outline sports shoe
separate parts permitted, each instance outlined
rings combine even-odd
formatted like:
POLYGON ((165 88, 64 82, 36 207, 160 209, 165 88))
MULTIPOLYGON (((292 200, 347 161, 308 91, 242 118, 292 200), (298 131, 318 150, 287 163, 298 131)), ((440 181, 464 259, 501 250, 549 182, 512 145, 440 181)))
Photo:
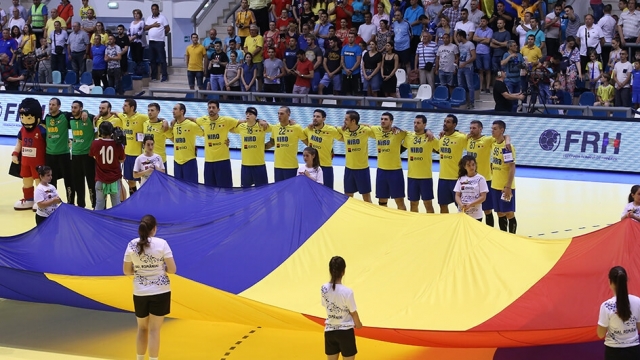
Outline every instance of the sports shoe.
POLYGON ((471 103, 469 105, 468 103, 467 109, 472 110, 476 107, 473 105, 475 104, 471 103))
POLYGON ((166 77, 162 77, 161 82, 167 82, 168 80, 168 78, 166 77))
POLYGON ((153 78, 149 81, 152 82, 158 82, 158 79, 154 78, 153 78))

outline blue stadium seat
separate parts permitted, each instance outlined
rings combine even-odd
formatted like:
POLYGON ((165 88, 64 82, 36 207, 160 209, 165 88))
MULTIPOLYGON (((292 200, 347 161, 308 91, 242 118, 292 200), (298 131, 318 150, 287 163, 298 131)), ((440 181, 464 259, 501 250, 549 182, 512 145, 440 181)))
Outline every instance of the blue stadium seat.
POLYGON ((75 85, 77 82, 77 77, 76 73, 72 71, 68 71, 65 77, 64 82, 66 84, 75 85))
POLYGON ((565 91, 564 93, 563 91, 564 96, 563 101, 563 105, 572 105, 572 97, 570 93, 565 91))
POLYGON ((581 109, 569 109, 565 114, 565 115, 572 116, 583 116, 583 110, 581 109))
POLYGON ((91 94, 103 94, 103 88, 101 86, 97 86, 97 85, 93 87, 91 91, 91 94))
POLYGON ((608 111, 597 110, 593 110, 593 107, 592 109, 592 113, 594 117, 605 118, 609 117, 608 116, 608 111))
POLYGON ((412 95, 411 88, 410 84, 404 83, 405 84, 400 84, 398 88, 400 95, 401 98, 408 98, 408 99, 412 98, 412 95))
POLYGON ((112 87, 108 87, 104 89, 103 92, 104 95, 115 95, 116 93, 115 89, 112 87))
POLYGON ((136 63, 134 61, 130 60, 126 63, 128 63, 128 73, 133 74, 135 70, 136 66, 136 63))
POLYGON ((594 105, 596 99, 594 94, 590 91, 588 91, 582 93, 579 98, 579 105, 584 106, 593 106, 593 103, 594 105))
POLYGON ((128 91, 132 91, 133 89, 133 85, 132 78, 131 74, 126 74, 122 76, 121 83, 122 90, 123 92, 128 91))
POLYGON ((194 99, 195 97, 195 93, 187 93, 185 96, 186 99, 194 99))
POLYGON ((448 101, 449 99, 449 91, 447 87, 445 86, 438 86, 436 88, 432 98, 433 101, 439 101, 437 102, 444 101, 448 101))
POLYGON ((475 92, 480 90, 480 78, 478 73, 474 73, 473 76, 473 84, 475 92))
POLYGON ((461 87, 457 87, 453 90, 450 101, 452 106, 460 106, 466 103, 466 90, 461 87))
POLYGON ((61 84, 62 82, 62 76, 60 71, 56 70, 52 72, 52 78, 53 84, 61 84))
POLYGON ((626 111, 615 111, 617 112, 613 112, 612 115, 613 118, 627 118, 628 116, 626 111))
POLYGON ((46 89, 46 92, 49 93, 55 93, 55 94, 59 93, 59 89, 57 88, 50 87, 46 89))
POLYGON ((434 107, 430 100, 424 99, 426 100, 422 100, 422 109, 434 109, 434 107))
POLYGON ((92 85, 93 83, 92 74, 88 72, 84 72, 81 76, 80 83, 82 85, 92 85))

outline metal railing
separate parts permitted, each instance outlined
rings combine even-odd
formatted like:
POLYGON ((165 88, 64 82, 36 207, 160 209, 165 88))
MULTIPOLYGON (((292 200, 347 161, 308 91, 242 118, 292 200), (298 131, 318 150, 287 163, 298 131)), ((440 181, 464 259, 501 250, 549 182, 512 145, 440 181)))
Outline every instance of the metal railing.
POLYGON ((193 32, 198 34, 198 28, 205 19, 211 10, 217 2, 217 0, 203 0, 192 16, 191 21, 193 25, 193 32))
MULTIPOLYGON (((571 114, 567 114, 569 111, 574 110, 582 112, 582 116, 599 116, 603 113, 612 113, 620 114, 624 113, 627 118, 634 118, 634 113, 633 109, 626 107, 616 107, 594 106, 566 105, 539 104, 535 104, 534 108, 544 113, 545 108, 555 110, 563 110, 563 114, 559 115, 566 115, 571 116, 571 114)), ((609 115, 605 116, 609 118, 609 115)), ((613 116, 616 117, 621 117, 619 116, 613 116)))
POLYGON ((241 4, 238 4, 232 8, 230 13, 224 18, 224 23, 227 24, 231 24, 229 25, 235 26, 235 15, 237 11, 241 6, 241 4), (230 23, 229 23, 229 19, 232 18, 233 18, 232 22, 230 23))
POLYGON ((194 94, 194 97, 198 98, 198 90, 185 89, 159 88, 150 88, 147 90, 149 94, 149 97, 153 97, 155 93, 156 94, 160 93, 181 94, 194 94))
MULTIPOLYGON (((36 90, 52 88, 56 88, 60 90, 66 91, 70 94, 74 92, 74 86, 69 84, 57 84, 39 83, 29 82, 25 83, 21 82, 20 85, 20 92, 31 90, 36 90)), ((5 86, 4 82, 0 82, 0 86, 5 86)))

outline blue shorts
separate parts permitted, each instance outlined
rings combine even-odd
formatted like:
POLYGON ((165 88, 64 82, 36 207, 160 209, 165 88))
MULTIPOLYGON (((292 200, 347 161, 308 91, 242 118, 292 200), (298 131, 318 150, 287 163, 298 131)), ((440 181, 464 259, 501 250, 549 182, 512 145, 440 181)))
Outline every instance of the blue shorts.
MULTIPOLYGON (((486 196, 485 200, 482 204, 482 210, 484 211, 489 210, 493 210, 494 208, 494 203, 490 192, 486 194, 486 196)), ((486 181, 487 183, 488 188, 491 189, 491 181, 486 181)))
POLYGON ((640 91, 635 91, 635 89, 632 93, 632 104, 640 104, 640 91))
POLYGON ((194 183, 198 183, 198 170, 197 159, 193 159, 188 161, 183 164, 179 164, 174 161, 174 178, 194 183))
POLYGON ((499 213, 515 212, 515 208, 516 194, 515 189, 512 189, 512 199, 508 202, 501 200, 502 190, 498 190, 491 188, 489 190, 489 194, 494 204, 494 210, 499 213))
POLYGON ((438 198, 438 205, 447 205, 455 202, 455 194, 454 190, 457 180, 439 179, 437 192, 438 198))
MULTIPOLYGON (((380 91, 382 82, 382 78, 380 74, 380 72, 379 71, 376 75, 371 78, 371 80, 366 80, 363 76, 363 84, 362 89, 363 91, 367 91, 370 85, 372 91, 380 91)), ((374 70, 365 70, 365 71, 367 75, 371 74, 374 70)))
POLYGON ((447 86, 453 86, 453 84, 454 74, 451 72, 447 72, 439 71, 438 75, 440 80, 440 85, 447 86))
POLYGON ((205 162, 204 173, 204 184, 210 186, 229 188, 233 187, 231 164, 230 160, 228 159, 220 161, 212 162, 205 162))
POLYGON ((297 167, 296 169, 292 169, 274 168, 274 172, 275 182, 277 182, 289 179, 297 176, 297 167))
POLYGON ((491 70, 491 55, 489 54, 476 54, 476 56, 475 65, 477 70, 491 70))
POLYGON ((429 201, 434 199, 433 186, 433 179, 418 179, 408 178, 407 181, 408 184, 407 188, 407 192, 409 201, 417 201, 421 200, 425 201, 429 201))
POLYGON ((335 188, 334 187, 334 173, 333 168, 332 166, 328 167, 321 166, 323 173, 323 182, 325 186, 330 188, 331 189, 335 188))
POLYGON ((132 181, 140 181, 140 178, 134 178, 133 173, 133 171, 135 163, 137 156, 135 156, 125 155, 125 160, 123 164, 123 176, 125 180, 132 181))
POLYGON ((381 199, 390 199, 388 198, 396 199, 400 198, 404 199, 405 195, 404 186, 404 175, 402 169, 392 170, 384 170, 378 168, 376 176, 376 198, 381 199))
POLYGON ((369 194, 371 191, 371 184, 370 173, 369 168, 361 169, 356 170, 345 167, 344 180, 344 192, 347 194, 353 194, 357 192, 361 194, 369 194))
POLYGON ((338 92, 342 90, 341 83, 342 85, 342 78, 340 74, 336 74, 333 78, 330 78, 328 74, 325 73, 324 77, 321 79, 320 84, 322 84, 325 88, 329 87, 330 84, 333 84, 333 90, 334 92, 338 92))
POLYGON ((242 165, 241 168, 241 187, 250 187, 254 184, 256 187, 266 185, 268 184, 268 180, 267 173, 265 165, 258 165, 254 166, 242 165))

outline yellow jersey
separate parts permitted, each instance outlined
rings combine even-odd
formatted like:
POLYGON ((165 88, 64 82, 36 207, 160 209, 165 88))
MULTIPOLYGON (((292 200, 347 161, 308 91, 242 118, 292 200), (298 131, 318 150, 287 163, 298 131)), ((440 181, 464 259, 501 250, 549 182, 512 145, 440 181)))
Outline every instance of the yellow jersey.
POLYGON ((439 178, 449 180, 458 180, 458 163, 462 157, 467 143, 466 135, 455 130, 451 135, 444 135, 439 139, 440 169, 439 178))
MULTIPOLYGON (((510 163, 504 163, 504 151, 506 143, 505 140, 501 143, 494 142, 492 149, 492 164, 491 168, 493 177, 492 181, 491 188, 498 190, 503 190, 509 179, 510 163)), ((516 149, 512 144, 511 146, 513 162, 515 165, 516 159, 516 149)), ((516 189, 515 176, 510 189, 516 189)))
POLYGON ((105 118, 101 116, 97 118, 96 123, 96 129, 98 129, 98 135, 99 133, 99 127, 101 123, 107 121, 111 122, 114 127, 118 127, 123 128, 123 124, 121 119, 120 118, 116 116, 110 115, 109 117, 105 118))
POLYGON ((303 141, 307 139, 307 136, 300 125, 289 125, 283 126, 280 124, 270 126, 271 132, 271 139, 273 139, 275 143, 274 147, 275 147, 274 155, 275 155, 274 167, 282 169, 297 169, 299 165, 297 157, 298 151, 298 141, 301 140, 303 141))
POLYGON ((326 124, 320 129, 313 129, 305 128, 304 132, 308 139, 308 146, 312 147, 318 151, 321 166, 328 167, 332 166, 332 149, 334 140, 342 140, 342 136, 336 127, 326 124))
POLYGON ((138 156, 142 154, 142 139, 144 135, 144 123, 149 120, 148 116, 137 112, 130 116, 129 116, 124 113, 118 113, 118 117, 122 120, 122 128, 126 136, 127 143, 125 147, 125 155, 132 156, 138 156))
POLYGON ((392 131, 385 132, 381 126, 371 126, 371 132, 370 137, 376 140, 378 168, 384 170, 397 170, 402 168, 401 166, 400 147, 407 134, 405 130, 394 135, 392 131))
POLYGON ((406 147, 408 152, 408 178, 417 179, 432 179, 432 150, 439 151, 439 143, 437 139, 429 140, 426 134, 418 135, 414 132, 408 132, 404 140, 404 147, 406 147))
POLYGON ((154 138, 154 153, 161 156, 163 162, 166 162, 166 139, 172 139, 173 133, 171 129, 164 130, 162 129, 163 123, 162 121, 152 122, 149 120, 145 121, 143 126, 144 130, 144 135, 152 135, 154 138))
POLYGON ((190 44, 192 45, 187 46, 186 50, 185 55, 189 57, 189 60, 187 66, 187 71, 204 71, 204 67, 205 62, 204 61, 207 57, 207 52, 205 48, 202 44, 198 43, 197 45, 190 44))
POLYGON ((242 156, 241 164, 247 166, 254 166, 265 165, 265 139, 266 133, 270 131, 270 127, 265 130, 257 122, 252 126, 245 123, 240 124, 231 131, 240 135, 241 145, 241 158, 242 156))
POLYGON ((203 136, 203 131, 201 127, 194 122, 187 120, 185 120, 180 123, 175 123, 173 127, 174 158, 176 163, 181 165, 196 158, 197 154, 196 143, 196 136, 203 136))
POLYGON ((495 138, 491 136, 482 136, 478 139, 468 138, 466 148, 467 154, 475 157, 477 164, 477 172, 481 175, 488 181, 492 181, 491 164, 491 156, 492 146, 495 142, 495 138))
POLYGON ((215 120, 213 120, 208 115, 197 118, 196 123, 201 126, 204 132, 205 152, 205 162, 214 162, 228 160, 230 159, 230 152, 229 147, 226 143, 229 131, 233 130, 238 124, 238 120, 228 116, 220 116, 215 120))
POLYGON ((372 131, 369 127, 361 125, 353 132, 348 129, 344 130, 340 129, 345 145, 345 149, 346 167, 353 170, 364 169, 369 168, 368 157, 368 140, 372 133, 372 131))

